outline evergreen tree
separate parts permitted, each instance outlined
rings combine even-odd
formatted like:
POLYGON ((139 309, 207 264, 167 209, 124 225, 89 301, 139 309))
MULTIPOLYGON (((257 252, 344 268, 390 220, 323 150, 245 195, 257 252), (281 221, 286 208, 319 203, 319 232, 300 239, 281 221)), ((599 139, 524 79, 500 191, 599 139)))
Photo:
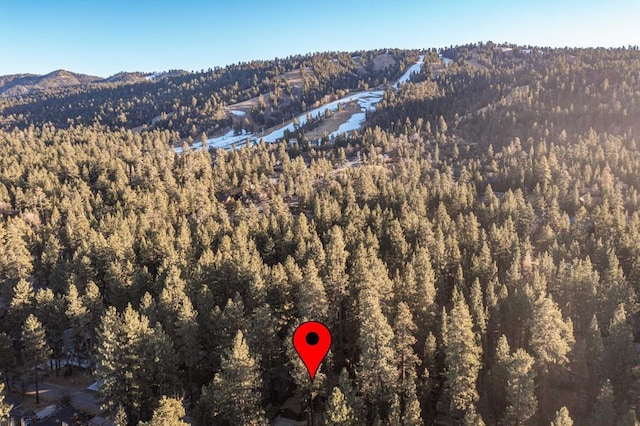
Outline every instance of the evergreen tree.
POLYGON ((28 316, 35 312, 35 292, 31 283, 21 278, 14 286, 12 292, 12 296, 6 320, 8 329, 14 339, 19 337, 18 332, 28 316))
POLYGON ((298 309, 300 317, 308 320, 321 321, 326 321, 327 315, 327 308, 328 306, 323 282, 318 275, 318 271, 313 260, 311 258, 307 263, 303 270, 303 278, 297 290, 298 296, 298 309))
POLYGON ((13 406, 8 404, 4 402, 4 383, 0 382, 0 422, 4 423, 4 421, 8 420, 11 410, 13 406))
POLYGON ((50 350, 47 345, 46 332, 43 326, 38 319, 31 313, 25 321, 22 330, 23 356, 25 360, 33 369, 34 373, 36 397, 36 404, 40 403, 39 394, 38 369, 40 364, 48 359, 50 350))
POLYGON ((378 416, 383 421, 388 417, 395 389, 397 385, 398 371, 396 365, 397 356, 393 347, 393 331, 382 312, 378 295, 374 290, 365 288, 361 290, 359 299, 360 311, 359 319, 361 327, 358 342, 361 355, 357 371, 358 386, 363 395, 367 408, 367 413, 372 417, 378 416))
POLYGON ((417 374, 416 370, 419 360, 413 349, 416 342, 414 335, 416 328, 409 307, 403 301, 398 304, 396 317, 393 328, 394 334, 394 344, 397 360, 397 367, 399 372, 398 389, 399 418, 402 425, 408 425, 421 424, 422 420, 420 417, 420 407, 416 392, 416 379, 417 374))
POLYGON ((611 426, 615 424, 616 415, 614 395, 612 386, 610 381, 606 380, 599 392, 592 416, 591 423, 592 425, 605 426, 611 426))
POLYGON ((542 381, 540 407, 543 415, 548 412, 549 378, 551 368, 566 365, 569 361, 568 356, 574 344, 573 328, 570 319, 565 321, 556 303, 549 296, 541 295, 534 304, 532 320, 530 326, 530 345, 535 357, 542 381))
POLYGON ((633 409, 629 409, 629 410, 626 415, 625 414, 617 424, 619 426, 636 426, 640 425, 640 423, 637 418, 636 415, 635 411, 633 409))
POLYGON ((98 368, 97 373, 99 378, 103 380, 103 385, 100 391, 107 413, 115 414, 119 406, 123 408, 130 422, 151 419, 153 403, 164 393, 173 392, 175 385, 175 367, 176 359, 172 343, 159 325, 154 328, 150 328, 147 317, 140 315, 129 304, 122 314, 118 314, 114 307, 110 307, 103 317, 98 334, 98 368))
POLYGON ((505 421, 506 424, 520 425, 524 424, 536 413, 537 407, 537 400, 535 394, 535 380, 534 359, 526 351, 520 348, 511 357, 507 370, 507 374, 506 391, 509 404, 506 410, 505 421))
POLYGON ((152 419, 148 422, 140 422, 138 426, 186 426, 189 424, 181 420, 185 415, 185 410, 181 401, 176 399, 163 396, 159 403, 159 407, 154 410, 152 419))
POLYGON ((355 425, 354 421, 352 408, 348 405, 344 395, 337 385, 333 390, 327 401, 326 412, 326 421, 328 425, 344 426, 351 425, 355 425))
POLYGON ((3 375, 3 380, 6 384, 9 392, 11 391, 10 382, 11 384, 11 378, 10 374, 12 369, 16 366, 16 356, 14 348, 13 343, 8 335, 4 333, 0 333, 0 371, 3 375))
POLYGON ((467 305, 462 295, 458 290, 454 290, 453 297, 453 306, 447 318, 446 339, 444 345, 446 369, 445 374, 445 391, 449 399, 451 414, 460 418, 473 408, 478 399, 476 384, 481 366, 482 351, 477 334, 473 333, 473 321, 467 305))
POLYGON ((614 313, 609 326, 609 335, 606 341, 603 352, 603 358, 604 376, 610 378, 614 393, 617 401, 621 402, 627 399, 631 387, 632 369, 638 362, 638 356, 633 343, 634 339, 631 327, 627 321, 627 317, 624 304, 620 304, 614 313))
POLYGON ((569 412, 567 408, 563 406, 560 410, 556 412, 554 420, 551 422, 551 426, 573 426, 573 421, 570 416, 569 412))
POLYGON ((348 255, 345 245, 342 229, 336 225, 331 229, 328 243, 325 249, 326 255, 325 274, 325 288, 328 305, 328 321, 336 335, 336 341, 341 345, 344 339, 345 299, 347 295, 347 287, 349 278, 346 272, 346 266, 348 255))
POLYGON ((604 349, 602 337, 599 328, 597 317, 594 315, 587 330, 586 340, 585 359, 589 376, 587 396, 588 395, 589 406, 593 406, 593 404, 597 395, 597 389, 600 378, 600 373, 602 370, 602 357, 604 349))
POLYGON ((114 426, 127 426, 129 425, 126 413, 123 407, 122 406, 118 406, 116 411, 113 417, 114 426))
POLYGON ((258 425, 267 424, 261 404, 260 390, 262 386, 258 364, 252 357, 242 332, 238 331, 231 346, 226 352, 222 359, 221 371, 216 374, 212 382, 204 388, 202 398, 205 409, 208 411, 205 416, 210 424, 231 425, 258 425))

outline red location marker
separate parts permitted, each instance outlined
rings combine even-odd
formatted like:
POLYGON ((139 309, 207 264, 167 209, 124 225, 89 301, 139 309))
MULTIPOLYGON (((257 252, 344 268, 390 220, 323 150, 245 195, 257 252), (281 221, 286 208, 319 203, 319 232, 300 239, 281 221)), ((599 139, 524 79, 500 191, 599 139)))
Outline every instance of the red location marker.
POLYGON ((307 321, 298 326, 293 335, 293 345, 308 371, 311 379, 313 381, 320 364, 328 352, 331 345, 331 335, 329 329, 322 323, 315 321, 307 321))

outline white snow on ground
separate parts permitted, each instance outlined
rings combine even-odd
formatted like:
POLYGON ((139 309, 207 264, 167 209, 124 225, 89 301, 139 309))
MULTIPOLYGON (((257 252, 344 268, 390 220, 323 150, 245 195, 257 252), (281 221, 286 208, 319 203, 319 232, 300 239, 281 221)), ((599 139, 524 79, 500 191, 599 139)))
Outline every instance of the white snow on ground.
POLYGON ((383 91, 375 91, 373 92, 369 92, 370 96, 364 97, 358 100, 362 112, 353 114, 346 122, 340 125, 338 129, 330 134, 328 138, 335 138, 340 134, 359 129, 366 120, 366 111, 375 111, 375 105, 382 100, 384 93, 383 91))
POLYGON ((424 55, 419 55, 419 61, 415 64, 408 68, 406 71, 394 85, 393 87, 397 90, 400 85, 408 82, 413 74, 418 73, 421 69, 424 63, 424 55))
MULTIPOLYGON (((230 131, 221 137, 213 138, 207 140, 207 144, 208 148, 226 148, 230 147, 235 143, 245 142, 249 138, 253 139, 253 134, 245 131, 239 135, 235 135, 234 129, 230 131)), ((202 142, 198 142, 191 145, 190 146, 191 149, 202 149, 202 142)), ((182 153, 183 149, 182 147, 174 147, 176 153, 182 153)))
POLYGON ((158 78, 159 75, 160 77, 160 73, 156 73, 145 77, 146 80, 154 80, 158 78))
POLYGON ((238 110, 230 110, 229 112, 234 115, 237 116, 242 117, 246 116, 246 112, 238 110))
MULTIPOLYGON (((367 105, 374 101, 368 100, 374 98, 376 99, 374 103, 378 103, 381 100, 384 93, 383 91, 368 91, 354 94, 330 103, 314 109, 303 114, 297 117, 300 126, 306 124, 308 113, 313 119, 324 115, 326 110, 333 112, 337 111, 340 104, 347 104, 356 100, 362 107, 362 101, 367 105)), ((294 131, 294 124, 291 123, 263 137, 265 142, 275 142, 284 136, 285 130, 294 131)))
POLYGON ((439 57, 444 60, 445 64, 445 66, 448 66, 451 61, 452 63, 452 59, 444 57, 443 56, 442 54, 439 54, 439 57))
MULTIPOLYGON (((361 108, 361 112, 354 114, 334 132, 329 135, 331 139, 340 134, 359 129, 366 119, 366 111, 375 109, 375 105, 382 100, 385 91, 379 90, 372 90, 353 94, 299 115, 297 119, 300 127, 306 124, 308 114, 313 118, 323 116, 327 110, 333 112, 337 111, 340 104, 346 104, 357 101, 361 108)), ((245 142, 248 138, 253 143, 263 140, 268 143, 274 143, 283 138, 286 130, 295 131, 295 126, 292 122, 264 136, 258 135, 244 131, 241 135, 235 135, 233 130, 220 137, 208 139, 207 144, 208 148, 229 148, 234 144, 245 142)), ((396 91, 400 85, 406 83, 416 73, 420 71, 424 63, 424 55, 420 55, 418 63, 411 65, 393 86, 396 91)), ((202 149, 202 141, 191 144, 190 149, 202 149)), ((232 114, 240 116, 244 115, 244 111, 230 110, 232 114)), ((183 153, 183 147, 174 147, 175 153, 183 153)))

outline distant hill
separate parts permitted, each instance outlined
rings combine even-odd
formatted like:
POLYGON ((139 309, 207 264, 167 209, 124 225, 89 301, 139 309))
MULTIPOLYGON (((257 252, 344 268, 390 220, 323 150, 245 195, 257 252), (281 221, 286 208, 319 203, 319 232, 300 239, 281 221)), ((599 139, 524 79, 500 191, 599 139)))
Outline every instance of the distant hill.
POLYGON ((6 97, 27 96, 42 91, 64 89, 62 88, 87 84, 102 80, 101 77, 92 76, 70 72, 65 70, 57 70, 45 75, 23 74, 0 76, 0 97, 6 97))

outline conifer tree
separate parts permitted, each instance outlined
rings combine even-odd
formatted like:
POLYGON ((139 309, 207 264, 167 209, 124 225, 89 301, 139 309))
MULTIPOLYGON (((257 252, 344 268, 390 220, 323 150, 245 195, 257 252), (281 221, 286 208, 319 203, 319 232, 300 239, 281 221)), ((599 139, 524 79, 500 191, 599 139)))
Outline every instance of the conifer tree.
POLYGON ((16 338, 18 337, 17 332, 24 323, 26 319, 30 314, 35 312, 35 292, 31 283, 21 278, 14 286, 12 292, 12 296, 6 320, 8 327, 7 331, 12 332, 12 337, 16 338))
POLYGON ((138 426, 188 426, 188 423, 181 420, 185 415, 185 410, 181 401, 176 399, 163 396, 159 403, 159 407, 154 410, 153 416, 149 422, 140 422, 138 426))
POLYGON ((328 425, 343 426, 354 425, 353 412, 351 407, 347 403, 346 399, 339 386, 335 386, 327 401, 326 412, 326 421, 328 425))
POLYGON ((8 391, 11 392, 10 382, 11 384, 10 376, 10 372, 16 365, 16 356, 14 348, 13 343, 10 338, 6 333, 0 333, 0 371, 3 375, 3 379, 7 386, 8 391))
POLYGON ((606 341, 603 352, 603 376, 610 378, 614 393, 617 401, 621 402, 627 399, 631 386, 632 372, 632 368, 637 364, 638 356, 633 344, 633 333, 631 327, 627 321, 625 306, 621 303, 614 313, 609 326, 609 335, 606 341))
POLYGON ((622 417, 618 423, 618 426, 636 426, 640 425, 640 423, 638 420, 634 409, 629 409, 629 411, 622 417))
POLYGON ((598 395, 592 416, 591 423, 592 425, 605 426, 611 426, 615 424, 616 415, 614 394, 610 380, 606 380, 602 386, 598 395))
POLYGON ((208 411, 205 416, 210 424, 231 425, 265 425, 266 421, 261 404, 260 390, 262 385, 260 377, 259 365, 251 355, 242 331, 238 331, 230 347, 222 358, 221 370, 216 374, 212 382, 204 388, 202 399, 205 407, 208 411))
POLYGON ((535 380, 534 359, 524 349, 520 348, 511 356, 507 371, 507 378, 506 387, 507 399, 509 404, 506 410, 505 420, 505 424, 521 425, 525 424, 536 412, 537 408, 537 399, 535 395, 535 380))
POLYGON ((175 325, 176 337, 176 351, 179 358, 186 368, 188 382, 190 388, 193 381, 192 376, 192 371, 202 356, 199 338, 199 330, 197 320, 197 313, 193 307, 189 299, 185 296, 178 311, 175 325))
POLYGON ((586 340, 585 357, 586 364, 589 377, 587 394, 588 396, 589 406, 593 406, 598 389, 597 388, 602 368, 602 357, 604 349, 602 337, 599 328, 597 317, 594 315, 587 330, 586 340))
POLYGON ((137 422, 151 418, 153 405, 161 395, 175 390, 175 367, 176 359, 173 344, 158 323, 155 328, 151 328, 147 318, 141 315, 129 305, 122 314, 118 314, 114 307, 110 307, 103 317, 98 334, 98 349, 97 353, 98 369, 98 377, 104 381, 100 391, 107 413, 115 414, 119 406, 123 408, 129 421, 137 422))
POLYGON ((397 367, 399 372, 398 387, 397 391, 399 408, 399 417, 402 425, 408 425, 421 424, 420 411, 420 407, 416 392, 416 379, 417 374, 416 370, 419 360, 415 353, 413 348, 416 342, 414 335, 416 328, 409 307, 403 302, 399 302, 397 310, 396 317, 393 328, 394 334, 394 344, 397 360, 397 367))
POLYGON ((551 426, 573 426, 573 421, 570 416, 568 409, 564 406, 558 411, 557 411, 553 420, 551 423, 551 426))
POLYGON ((71 283, 68 288, 65 297, 66 307, 65 314, 70 324, 73 328, 74 338, 74 352, 76 356, 80 356, 80 350, 82 339, 87 337, 87 330, 89 318, 87 309, 86 309, 75 285, 71 283))
POLYGON ((119 405, 113 417, 114 426, 127 426, 129 425, 127 415, 124 409, 121 405, 119 405))
POLYGON ((573 328, 570 318, 565 322, 557 305, 549 296, 541 295, 535 303, 533 309, 533 316, 530 326, 530 345, 540 372, 542 382, 540 403, 540 407, 543 414, 548 413, 549 377, 551 367, 566 365, 569 361, 568 356, 574 344, 573 328))
POLYGON ((36 397, 36 404, 40 403, 39 393, 38 372, 38 368, 41 363, 47 360, 50 352, 46 339, 46 332, 42 324, 33 314, 30 314, 25 321, 22 330, 23 356, 28 365, 32 367, 34 372, 36 397))
POLYGON ((303 278, 297 290, 298 296, 298 309, 300 317, 304 319, 325 322, 327 317, 327 301, 323 282, 318 275, 318 271, 312 258, 307 263, 303 270, 303 278))
POLYGON ((478 399, 476 383, 481 365, 482 350, 479 343, 479 338, 473 331, 473 321, 467 305, 462 294, 454 288, 453 299, 453 306, 447 318, 446 339, 444 345, 446 369, 445 374, 445 390, 450 402, 450 411, 452 415, 462 418, 469 410, 473 408, 478 399))
POLYGON ((393 396, 397 385, 398 371, 396 365, 396 355, 393 345, 393 331, 382 312, 378 295, 374 290, 365 288, 361 290, 359 299, 360 311, 359 319, 360 325, 360 332, 358 342, 361 355, 359 365, 357 369, 357 379, 359 388, 363 395, 369 416, 378 416, 384 421, 389 414, 393 396))
POLYGON ((5 420, 8 420, 11 410, 13 406, 8 404, 4 402, 4 383, 0 382, 0 422, 4 423, 5 420))
POLYGON ((325 273, 325 288, 328 305, 328 320, 336 335, 336 341, 342 344, 344 336, 345 299, 347 295, 347 287, 349 278, 346 272, 346 265, 348 254, 346 250, 342 229, 336 225, 331 229, 328 243, 325 249, 326 254, 325 273))

